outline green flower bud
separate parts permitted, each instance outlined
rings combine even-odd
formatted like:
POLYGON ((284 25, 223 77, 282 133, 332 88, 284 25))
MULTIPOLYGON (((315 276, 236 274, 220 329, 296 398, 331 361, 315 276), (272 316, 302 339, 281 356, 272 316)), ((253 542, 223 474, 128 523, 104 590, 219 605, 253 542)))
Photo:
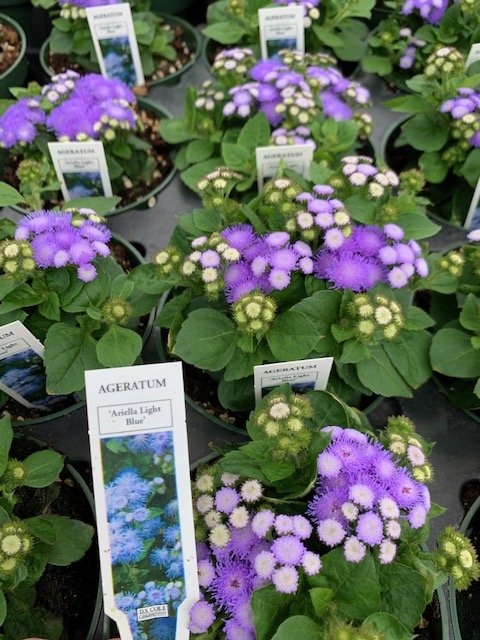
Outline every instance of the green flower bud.
POLYGON ((124 325, 129 321, 133 314, 133 306, 126 301, 120 298, 109 298, 103 305, 101 310, 103 319, 106 323, 111 324, 124 325))
POLYGON ((276 310, 276 303, 270 298, 263 293, 254 291, 243 296, 232 305, 232 309, 233 317, 239 330, 243 333, 252 334, 265 333, 269 328, 275 316, 276 310))

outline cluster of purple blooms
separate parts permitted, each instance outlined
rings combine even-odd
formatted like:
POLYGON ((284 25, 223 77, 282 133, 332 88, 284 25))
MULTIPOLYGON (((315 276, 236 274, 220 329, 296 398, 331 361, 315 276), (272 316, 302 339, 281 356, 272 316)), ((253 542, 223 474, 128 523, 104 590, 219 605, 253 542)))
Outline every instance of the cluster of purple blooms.
MULTIPOLYGON (((359 84, 344 78, 340 71, 332 67, 310 66, 306 63, 305 71, 294 70, 286 62, 270 59, 257 63, 249 72, 250 79, 245 83, 235 86, 229 90, 229 99, 223 107, 223 115, 228 116, 235 115, 242 118, 248 118, 253 112, 260 111, 264 113, 272 126, 290 130, 300 126, 308 125, 321 108, 325 116, 339 120, 352 119, 356 107, 365 107, 369 101, 369 92, 359 84)), ((295 60, 298 70, 302 66, 295 60)), ((295 57, 302 55, 295 52, 295 57)))
POLYGON ((134 567, 146 557, 155 568, 155 580, 148 580, 140 590, 136 584, 125 585, 124 589, 130 587, 132 591, 122 591, 115 594, 117 606, 127 615, 135 640, 141 636, 137 621, 137 608, 166 603, 175 610, 185 597, 183 564, 178 507, 178 501, 173 497, 162 508, 162 516, 156 515, 158 510, 151 508, 153 497, 166 492, 164 475, 173 475, 173 437, 171 432, 154 434, 144 434, 110 439, 106 445, 114 441, 133 453, 146 455, 150 459, 153 469, 160 467, 163 474, 147 479, 134 467, 123 468, 105 488, 110 544, 111 561, 114 567, 125 566, 134 567))
POLYGON ((368 548, 374 548, 378 553, 380 563, 387 564, 394 560, 403 522, 407 522, 412 529, 420 528, 425 524, 430 505, 429 490, 413 478, 409 470, 399 465, 394 456, 379 443, 370 441, 366 435, 353 429, 346 429, 335 426, 322 429, 331 434, 331 443, 319 456, 317 461, 318 479, 314 497, 308 505, 308 513, 317 526, 317 534, 320 540, 330 548, 342 545, 346 561, 356 563, 364 558, 368 548))
POLYGON ((132 106, 137 100, 127 85, 116 79, 108 79, 98 74, 91 74, 81 77, 76 72, 70 71, 52 77, 51 82, 42 88, 41 95, 30 98, 23 98, 7 109, 0 118, 0 146, 10 149, 18 144, 23 145, 32 143, 41 131, 46 131, 54 134, 55 138, 60 141, 96 139, 108 139, 114 129, 134 130, 136 126, 136 116, 132 106))
POLYGON ((68 6, 66 7, 74 6, 78 8, 83 8, 100 6, 105 5, 119 4, 121 0, 58 0, 60 7, 68 6))
POLYGON ((426 45, 426 41, 413 35, 411 29, 407 27, 400 29, 399 35, 407 39, 407 44, 399 60, 399 66, 403 69, 411 69, 415 62, 418 49, 426 45))
POLYGON ((15 232, 15 239, 29 241, 33 252, 33 258, 38 268, 61 268, 68 265, 75 265, 77 269, 77 277, 84 282, 88 282, 94 279, 97 274, 93 261, 99 256, 106 257, 111 253, 107 244, 111 237, 111 233, 105 225, 95 221, 96 216, 95 212, 89 209, 81 209, 76 213, 67 211, 63 212, 40 211, 29 214, 20 221, 15 232))
POLYGON ((310 144, 315 149, 317 145, 316 144, 309 127, 303 126, 299 126, 290 130, 280 127, 272 132, 272 143, 276 145, 299 144, 310 144))
POLYGON ((453 119, 461 125, 467 130, 475 132, 467 138, 469 143, 474 147, 480 147, 480 86, 475 89, 464 87, 457 88, 457 95, 443 102, 440 108, 440 113, 449 113, 453 119))
POLYGON ((304 543, 311 535, 313 528, 308 519, 301 515, 277 515, 269 509, 257 509, 263 493, 263 486, 256 480, 239 481, 239 476, 227 473, 222 475, 222 485, 216 491, 211 476, 206 475, 197 480, 197 487, 201 485, 204 491, 196 500, 196 510, 210 531, 208 541, 197 544, 199 582, 204 597, 190 610, 190 630, 194 633, 205 633, 217 616, 216 610, 223 616, 228 616, 223 627, 226 640, 254 640, 255 635, 250 598, 254 590, 271 583, 280 593, 296 593, 301 571, 308 575, 316 575, 321 569, 320 557, 307 549, 304 543))
POLYGON ((450 0, 405 0, 401 10, 401 14, 408 15, 416 11, 417 11, 424 20, 430 24, 436 25, 441 21, 447 9, 450 0))
POLYGON ((222 241, 212 248, 205 235, 192 241, 193 250, 182 267, 184 274, 189 276, 200 267, 202 281, 208 284, 223 279, 226 298, 229 303, 234 303, 244 295, 256 290, 268 294, 275 290, 282 290, 288 287, 295 272, 328 280, 334 288, 357 292, 370 290, 378 283, 389 283, 392 288, 402 288, 416 274, 422 277, 428 276, 428 266, 416 241, 401 242, 405 233, 397 224, 386 224, 382 229, 375 225, 345 225, 349 230, 349 236, 335 221, 336 213, 341 212, 348 222, 350 217, 343 212, 343 204, 331 196, 333 189, 327 185, 317 185, 314 189, 315 195, 306 193, 298 195, 297 200, 305 203, 308 211, 297 214, 298 226, 316 225, 323 233, 323 246, 315 253, 310 245, 300 240, 292 242, 290 234, 284 230, 258 235, 250 224, 241 224, 229 227, 221 233, 222 241))
POLYGON ((317 252, 314 265, 314 274, 319 278, 329 280, 334 288, 351 290, 357 292, 370 290, 378 283, 387 283, 394 289, 405 287, 414 274, 425 278, 428 274, 428 264, 421 254, 421 249, 416 241, 401 242, 405 233, 398 225, 390 223, 381 228, 375 225, 354 226, 351 233, 346 239, 339 229, 332 229, 330 236, 325 235, 325 246, 317 252))

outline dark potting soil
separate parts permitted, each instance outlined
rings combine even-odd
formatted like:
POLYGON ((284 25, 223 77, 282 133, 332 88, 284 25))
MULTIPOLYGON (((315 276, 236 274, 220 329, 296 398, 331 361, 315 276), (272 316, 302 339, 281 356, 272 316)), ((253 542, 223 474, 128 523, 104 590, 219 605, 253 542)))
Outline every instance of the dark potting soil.
POLYGON ((14 64, 20 54, 21 48, 21 41, 18 33, 13 27, 6 23, 0 22, 0 74, 2 74, 14 64))
MULTIPOLYGON (((95 537, 90 548, 82 559, 65 567, 48 565, 36 588, 35 606, 47 612, 63 619, 64 633, 61 640, 85 640, 94 613, 99 581, 99 562, 95 537)), ((59 482, 51 488, 39 489, 24 487, 18 491, 19 501, 15 508, 15 514, 22 519, 42 514, 58 514, 82 521, 94 526, 95 522, 91 507, 83 491, 66 468, 60 474, 59 482)), ((21 438, 14 438, 11 453, 21 459, 43 447, 32 440, 21 438)))
MULTIPOLYGON (((480 594, 480 579, 471 584, 469 589, 462 591, 456 591, 456 602, 459 627, 462 635, 462 640, 480 640, 480 616, 479 612, 480 594)), ((480 494, 480 479, 477 478, 464 484, 461 489, 460 494, 460 498, 463 505, 466 500, 473 503, 480 494)), ((478 556, 480 556, 480 510, 477 511, 470 523, 470 527, 466 532, 476 551, 478 556)))
MULTIPOLYGON (((137 133, 138 137, 152 146, 148 153, 154 158, 156 167, 152 180, 148 183, 140 180, 134 184, 127 176, 122 177, 120 185, 113 192, 121 198, 118 208, 131 204, 145 196, 163 182, 173 168, 173 162, 170 157, 170 147, 159 134, 159 118, 154 114, 139 108, 138 114, 143 130, 137 133)), ((16 171, 22 157, 10 155, 5 162, 3 180, 14 187, 18 189, 19 183, 16 171)), ((49 209, 64 204, 59 192, 58 197, 45 201, 44 208, 49 209)), ((148 201, 147 206, 155 206, 155 197, 152 202, 148 201)))
POLYGON ((441 633, 441 615, 440 604, 437 596, 435 593, 433 599, 425 610, 420 623, 414 630, 416 640, 440 640, 442 636, 441 633))
MULTIPOLYGON (((165 78, 175 73, 184 67, 193 58, 193 53, 185 41, 183 28, 179 25, 174 25, 165 23, 165 28, 174 32, 174 39, 169 45, 175 49, 177 56, 175 62, 162 57, 157 59, 157 67, 152 75, 147 77, 145 91, 142 91, 142 87, 137 87, 139 95, 146 95, 146 90, 151 83, 165 78)), ((56 74, 64 72, 68 69, 73 70, 83 75, 89 72, 79 64, 72 61, 68 55, 62 54, 55 54, 49 53, 48 58, 48 64, 54 72, 56 74)))

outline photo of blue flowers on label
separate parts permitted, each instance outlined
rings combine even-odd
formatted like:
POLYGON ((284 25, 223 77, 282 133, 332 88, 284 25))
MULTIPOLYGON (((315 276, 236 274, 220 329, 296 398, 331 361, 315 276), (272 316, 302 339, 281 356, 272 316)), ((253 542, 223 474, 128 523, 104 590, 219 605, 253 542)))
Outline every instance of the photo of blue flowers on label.
POLYGON ((173 431, 166 431, 101 439, 101 446, 115 602, 117 607, 127 616, 133 639, 140 640, 145 637, 166 640, 174 640, 176 633, 176 611, 185 598, 185 583, 173 448, 173 431))

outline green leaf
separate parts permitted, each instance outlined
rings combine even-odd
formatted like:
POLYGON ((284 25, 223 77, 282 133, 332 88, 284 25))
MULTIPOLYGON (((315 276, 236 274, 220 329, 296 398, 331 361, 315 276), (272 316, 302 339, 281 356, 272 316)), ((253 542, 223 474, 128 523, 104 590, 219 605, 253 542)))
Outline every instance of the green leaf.
POLYGON ((192 140, 186 148, 186 159, 189 164, 193 164, 204 161, 211 157, 213 153, 214 149, 214 144, 207 140, 192 140))
POLYGON ((233 411, 246 411, 251 409, 255 404, 254 400, 253 375, 236 380, 227 380, 223 377, 218 386, 217 392, 219 400, 222 406, 233 411))
POLYGON ((3 624, 6 618, 7 612, 7 604, 5 596, 3 590, 0 589, 0 625, 4 625, 3 624))
POLYGON ((96 351, 99 362, 106 367, 120 367, 133 365, 140 354, 142 349, 142 338, 133 330, 116 325, 112 325, 102 337, 98 341, 96 347, 96 351))
POLYGON ((241 130, 237 141, 238 145, 246 148, 252 151, 258 147, 268 145, 270 138, 270 125, 264 113, 260 112, 248 119, 246 123, 241 130))
POLYGON ((24 203, 25 201, 22 195, 15 189, 10 185, 4 182, 0 182, 0 207, 6 207, 20 203, 24 203))
POLYGON ((9 457, 9 453, 13 437, 13 430, 11 426, 11 420, 9 416, 5 416, 0 419, 0 475, 2 475, 5 471, 9 457))
POLYGON ((449 134, 449 129, 442 114, 432 113, 420 113, 405 122, 402 127, 402 133, 409 144, 414 148, 423 151, 438 151, 446 144, 449 134))
POLYGON ((442 228, 430 220, 423 214, 412 211, 400 213, 396 220, 397 224, 401 226, 405 233, 405 239, 413 239, 418 240, 430 237, 436 234, 442 228))
POLYGON ((340 358, 340 363, 356 363, 369 357, 369 352, 367 347, 356 339, 354 339, 346 342, 344 346, 342 355, 340 358))
POLYGON ((407 96, 403 96, 389 100, 384 104, 394 111, 404 112, 419 113, 423 112, 429 107, 429 103, 423 96, 409 95, 407 96))
POLYGON ((93 196, 86 198, 73 198, 68 201, 68 206, 80 209, 84 207, 88 209, 92 209, 98 213, 98 215, 103 216, 112 211, 114 211, 121 198, 117 196, 93 196))
POLYGON ((435 321, 424 311, 418 307, 410 307, 407 312, 405 324, 403 329, 410 330, 416 330, 429 328, 435 324, 435 321))
POLYGON ((198 367, 212 371, 217 371, 223 369, 232 357, 235 350, 236 334, 235 324, 223 314, 213 309, 198 309, 189 314, 179 331, 173 351, 177 355, 185 361, 198 367))
POLYGON ((473 149, 468 155, 466 159, 459 172, 465 179, 472 188, 475 188, 480 176, 480 149, 473 149))
POLYGON ((160 134, 165 141, 171 144, 179 144, 191 140, 195 135, 186 125, 185 121, 181 118, 172 118, 168 119, 161 119, 159 129, 160 134))
POLYGON ((376 215, 376 204, 359 195, 355 195, 347 198, 344 202, 347 209, 354 220, 367 224, 374 224, 376 215))
POLYGON ((367 73, 376 73, 380 76, 385 76, 393 71, 393 66, 389 59, 385 56, 374 55, 372 54, 364 57, 362 61, 362 69, 367 73))
POLYGON ((222 157, 226 165, 237 171, 248 172, 253 164, 253 156, 250 150, 236 143, 230 143, 224 142, 221 146, 222 157))
POLYGON ((332 589, 333 593, 333 600, 338 608, 339 613, 349 618, 361 620, 367 616, 379 610, 380 598, 379 584, 374 561, 372 556, 369 552, 360 563, 351 563, 346 561, 342 548, 337 548, 322 556, 322 570, 318 575, 308 579, 309 584, 314 587, 320 587, 332 589))
POLYGON ((412 393, 410 388, 392 364, 390 360, 381 345, 369 347, 371 356, 368 360, 361 361, 356 365, 358 377, 361 383, 373 392, 386 397, 412 397, 412 393))
POLYGON ((426 604, 424 585, 424 581, 420 573, 397 561, 390 564, 378 565, 381 599, 379 610, 390 614, 396 618, 409 629, 414 628, 419 621, 426 604))
POLYGON ((473 349, 470 340, 470 336, 466 333, 457 329, 447 327, 438 331, 433 338, 430 352, 432 367, 434 370, 449 376, 460 378, 476 378, 480 376, 480 359, 477 351, 473 349))
POLYGON ((45 362, 47 377, 47 392, 54 394, 67 394, 84 388, 84 371, 88 369, 97 369, 101 367, 96 355, 96 341, 83 330, 63 323, 58 323, 51 326, 47 333, 45 344, 45 362))
POLYGON ((234 44, 240 41, 243 36, 248 32, 239 24, 230 20, 227 22, 220 22, 208 26, 202 30, 203 35, 216 41, 222 44, 234 44))
POLYGON ((297 311, 290 309, 280 315, 276 318, 266 336, 268 344, 273 354, 278 361, 285 361, 305 358, 313 350, 319 339, 315 323, 306 315, 297 311))
POLYGON ((41 315, 48 319, 56 321, 60 321, 60 302, 58 294, 54 291, 50 291, 47 295, 47 298, 39 305, 38 310, 41 315))
POLYGON ((39 294, 31 287, 25 283, 23 283, 5 296, 2 304, 0 310, 1 313, 6 313, 14 310, 36 305, 42 302, 43 296, 39 294))
POLYGON ((437 184, 441 183, 447 175, 449 168, 445 161, 442 158, 438 151, 431 152, 426 152, 421 155, 419 159, 419 163, 420 169, 424 172, 425 178, 428 181, 437 184))
POLYGON ((56 532, 54 526, 49 520, 48 516, 35 516, 24 520, 24 521, 27 526, 29 531, 39 540, 44 543, 50 545, 54 544, 56 537, 56 532))
POLYGON ((392 364, 409 386, 416 389, 429 379, 432 373, 430 365, 429 352, 431 341, 431 334, 424 330, 415 330, 417 331, 401 332, 397 339, 390 342, 386 342, 383 347, 392 364))
POLYGON ((378 612, 369 616, 364 620, 364 624, 373 626, 377 630, 383 633, 384 637, 390 640, 413 640, 414 637, 407 627, 389 613, 378 612))
POLYGON ((268 480, 268 481, 273 483, 277 481, 288 477, 295 472, 295 466, 292 462, 288 461, 277 461, 273 462, 267 462, 260 467, 262 472, 268 480))
POLYGON ((334 34, 332 29, 313 23, 312 29, 319 41, 329 47, 334 47, 343 45, 342 40, 339 36, 334 34))
POLYGON ((475 294, 471 293, 465 298, 459 318, 460 323, 463 327, 476 333, 480 333, 480 299, 475 294))
POLYGON ((66 566, 82 558, 91 545, 94 532, 94 528, 86 523, 65 516, 53 515, 45 516, 53 526, 55 531, 55 541, 49 552, 48 561, 50 564, 58 566, 66 566))
POLYGON ((48 450, 42 450, 29 455, 23 462, 25 473, 24 484, 29 487, 42 488, 48 486, 57 480, 58 476, 64 465, 63 456, 54 451, 48 450))
POLYGON ((302 640, 319 640, 322 634, 321 629, 311 618, 301 615, 297 615, 289 618, 280 624, 276 632, 272 637, 272 640, 293 640, 291 639, 297 637, 300 630, 302 640))
POLYGON ((320 619, 325 615, 327 607, 333 596, 333 592, 332 589, 319 587, 313 587, 315 588, 309 589, 309 593, 313 608, 316 616, 320 619))
POLYGON ((253 613, 256 640, 270 640, 273 634, 281 622, 288 614, 288 605, 293 601, 294 597, 288 594, 283 594, 276 591, 272 584, 254 591, 251 597, 251 602, 253 613))
POLYGON ((73 49, 73 42, 72 38, 71 33, 66 33, 54 28, 51 32, 49 42, 49 46, 50 52, 59 54, 63 54, 68 55, 72 53, 73 49))

